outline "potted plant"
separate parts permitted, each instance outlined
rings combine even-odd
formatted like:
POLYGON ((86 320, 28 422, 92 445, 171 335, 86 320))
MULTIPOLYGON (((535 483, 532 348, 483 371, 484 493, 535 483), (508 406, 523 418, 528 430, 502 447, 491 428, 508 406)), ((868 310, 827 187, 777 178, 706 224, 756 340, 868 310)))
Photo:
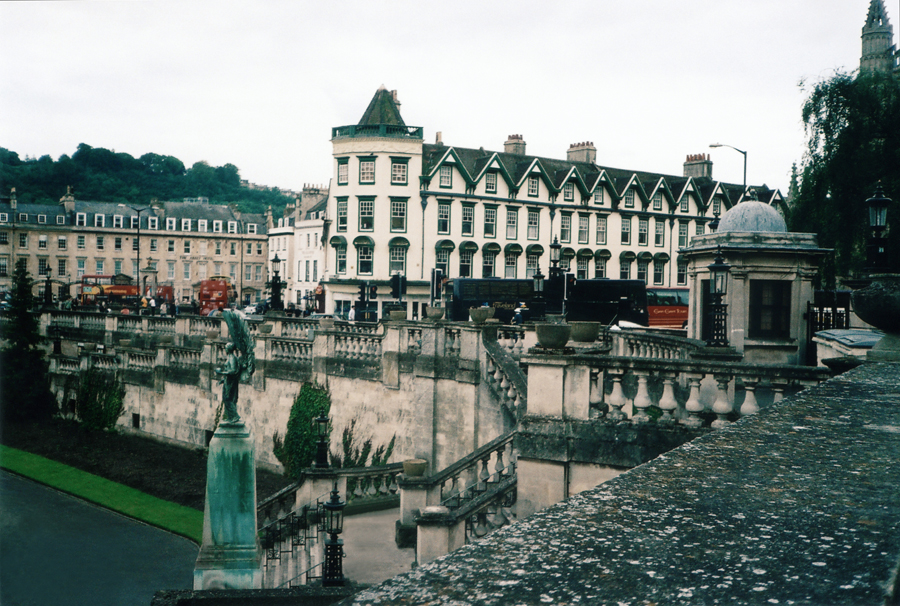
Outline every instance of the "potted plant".
POLYGON ((496 309, 492 307, 473 307, 469 309, 469 314, 472 320, 477 324, 482 324, 489 318, 493 318, 496 309))

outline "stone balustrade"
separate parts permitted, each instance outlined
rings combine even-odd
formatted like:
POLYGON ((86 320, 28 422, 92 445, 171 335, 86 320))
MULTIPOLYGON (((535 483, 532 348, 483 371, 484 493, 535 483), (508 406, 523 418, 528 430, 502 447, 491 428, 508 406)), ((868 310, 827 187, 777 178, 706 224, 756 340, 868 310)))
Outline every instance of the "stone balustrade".
POLYGON ((398 527, 397 542, 402 545, 411 543, 414 533, 417 550, 417 562, 421 564, 455 549, 498 528, 513 522, 516 517, 516 454, 513 448, 513 432, 487 443, 474 452, 444 469, 428 477, 402 477, 400 481, 401 518, 398 527))

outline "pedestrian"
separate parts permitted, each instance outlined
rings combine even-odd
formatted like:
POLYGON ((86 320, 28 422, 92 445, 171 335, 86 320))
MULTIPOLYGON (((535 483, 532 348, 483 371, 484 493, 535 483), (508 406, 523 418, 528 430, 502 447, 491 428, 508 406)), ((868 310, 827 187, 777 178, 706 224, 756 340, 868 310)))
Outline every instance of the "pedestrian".
POLYGON ((168 311, 167 305, 164 299, 160 305, 160 315, 162 316, 166 316, 168 311))
POLYGON ((155 315, 157 303, 156 302, 156 298, 154 297, 150 297, 149 303, 150 311, 150 315, 153 316, 155 315))
POLYGON ((348 321, 350 322, 354 322, 355 320, 355 307, 351 306, 351 307, 348 314, 348 321))

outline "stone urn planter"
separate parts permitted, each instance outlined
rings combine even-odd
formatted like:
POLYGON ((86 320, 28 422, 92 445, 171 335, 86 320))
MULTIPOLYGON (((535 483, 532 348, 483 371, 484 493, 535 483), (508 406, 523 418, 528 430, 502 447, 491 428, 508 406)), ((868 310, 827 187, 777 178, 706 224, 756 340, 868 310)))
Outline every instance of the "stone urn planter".
POLYGON ((491 307, 473 307, 469 309, 469 314, 473 322, 477 324, 483 324, 488 319, 493 317, 495 313, 495 308, 491 307))
POLYGON ((445 309, 440 307, 434 307, 426 305, 425 308, 425 319, 430 320, 439 320, 444 317, 445 309))
POLYGON ((592 343, 596 341, 599 336, 601 328, 601 323, 597 322, 572 322, 567 325, 571 326, 571 339, 576 342, 585 343, 592 343))
POLYGON ((218 339, 220 335, 220 331, 218 329, 216 330, 209 330, 206 332, 206 336, 207 340, 214 340, 218 339))
POLYGON ((262 334, 271 334, 273 330, 274 326, 273 324, 267 322, 259 325, 259 332, 262 334))
POLYGON ((423 459, 408 459, 403 462, 403 468, 404 474, 408 477, 423 477, 427 469, 427 461, 423 459))
POLYGON ((389 313, 390 321, 403 321, 407 319, 407 310, 391 310, 389 313))
POLYGON ((569 324, 545 323, 539 323, 535 325, 536 336, 539 346, 546 349, 562 349, 567 344, 571 334, 572 328, 569 324))
POLYGON ((330 330, 334 329, 334 318, 321 318, 318 320, 319 324, 319 328, 322 330, 330 330))
POLYGON ((868 352, 867 359, 877 361, 900 361, 900 274, 881 274, 872 276, 872 282, 864 288, 855 291, 850 295, 854 311, 862 320, 882 330, 887 334, 868 352))

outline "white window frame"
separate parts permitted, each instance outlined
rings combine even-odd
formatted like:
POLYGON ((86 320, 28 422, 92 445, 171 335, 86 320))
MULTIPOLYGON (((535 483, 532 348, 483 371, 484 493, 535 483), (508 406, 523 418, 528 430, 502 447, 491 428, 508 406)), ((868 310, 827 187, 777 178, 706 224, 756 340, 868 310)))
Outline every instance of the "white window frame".
POLYGON ((359 169, 359 182, 362 184, 375 184, 375 159, 366 159, 364 160, 360 160, 359 169))
POLYGON ((237 233, 237 222, 235 221, 228 221, 228 232, 229 234, 233 234, 237 233))
POLYGON ((223 222, 220 220, 214 220, 213 223, 213 233, 222 233, 223 226, 223 222))
POLYGON ((41 224, 46 224, 47 222, 47 215, 45 214, 38 214, 38 223, 41 224))
POLYGON ((571 214, 562 214, 560 220, 560 242, 565 243, 571 242, 571 214))
POLYGON ((186 232, 190 232, 191 230, 192 220, 183 218, 181 221, 181 231, 186 232))
POLYGON ((204 219, 198 219, 197 224, 197 231, 200 232, 204 233, 208 232, 208 220, 204 219))
POLYGON ((95 214, 94 217, 94 227, 105 227, 105 215, 101 214, 95 214))
POLYGON ((150 216, 152 217, 148 217, 148 229, 154 230, 158 230, 159 228, 159 218, 154 216, 150 216))
POLYGON ((258 233, 258 224, 252 223, 248 224, 247 225, 248 234, 254 234, 254 235, 258 233))
POLYGON ((113 228, 124 228, 124 216, 120 215, 114 215, 113 218, 113 228))
POLYGON ((169 231, 175 231, 176 229, 176 219, 173 217, 167 217, 166 220, 166 230, 169 231))
POLYGON ((594 192, 593 201, 594 205, 603 205, 605 200, 605 194, 603 186, 598 186, 594 192))
POLYGON ((578 215, 579 224, 578 225, 578 244, 589 244, 589 215, 578 215))
POLYGON ((655 226, 654 243, 656 247, 665 247, 665 220, 657 219, 655 221, 655 226))
POLYGON ((452 166, 445 164, 440 167, 439 172, 439 187, 444 188, 451 188, 453 179, 452 166))
POLYGON ((488 172, 485 176, 485 193, 497 193, 497 172, 488 172))
POLYGON ((76 213, 76 226, 86 226, 86 213, 81 212, 83 213, 76 213))
POLYGON ((564 183, 563 193, 564 201, 574 201, 574 183, 570 182, 564 183))
POLYGON ((607 242, 607 216, 598 215, 595 233, 596 235, 596 244, 601 245, 605 245, 607 242))
POLYGON ((538 240, 540 231, 540 210, 534 210, 528 209, 527 226, 527 240, 538 240))
POLYGON ((539 175, 530 175, 528 178, 528 186, 527 195, 533 197, 537 197, 539 194, 539 175))

